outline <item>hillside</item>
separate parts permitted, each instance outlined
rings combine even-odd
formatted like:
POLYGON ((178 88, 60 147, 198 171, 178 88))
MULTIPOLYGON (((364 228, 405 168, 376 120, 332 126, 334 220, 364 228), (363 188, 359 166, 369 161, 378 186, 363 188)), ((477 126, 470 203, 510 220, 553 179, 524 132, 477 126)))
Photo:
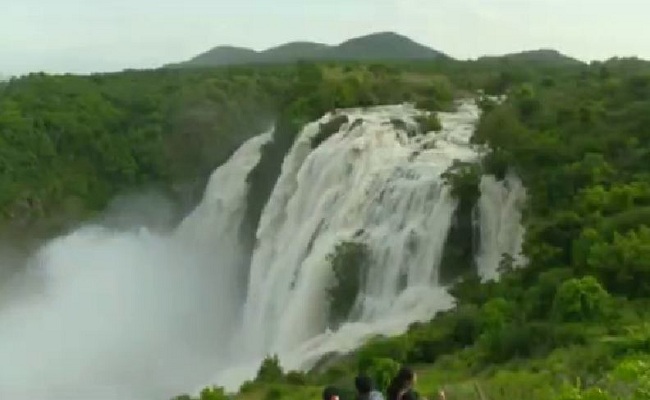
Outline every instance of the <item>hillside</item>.
POLYGON ((197 67, 208 66, 215 66, 248 63, 253 61, 257 55, 257 54, 254 50, 231 46, 220 46, 207 52, 201 54, 193 58, 188 62, 197 67))
POLYGON ((386 61, 430 60, 443 57, 448 58, 445 54, 420 44, 404 36, 391 32, 382 32, 351 39, 335 46, 309 42, 292 42, 258 52, 250 49, 228 46, 219 46, 187 61, 166 66, 178 68, 232 65, 254 64, 289 63, 301 60, 324 60, 335 61, 339 60, 386 61))
POLYGON ((556 50, 550 49, 538 49, 540 50, 523 51, 523 52, 507 54, 499 56, 488 56, 480 57, 478 61, 493 61, 504 60, 512 62, 533 63, 541 65, 564 66, 578 65, 583 63, 581 61, 563 54, 556 50))

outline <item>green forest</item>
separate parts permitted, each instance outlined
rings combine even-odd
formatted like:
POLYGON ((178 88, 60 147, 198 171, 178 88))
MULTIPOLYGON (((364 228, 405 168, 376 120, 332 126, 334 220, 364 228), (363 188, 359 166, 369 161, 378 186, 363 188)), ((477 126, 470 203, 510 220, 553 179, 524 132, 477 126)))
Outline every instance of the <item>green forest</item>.
MULTIPOLYGON (((83 76, 34 74, 11 80, 0 87, 0 231, 45 237, 100 211, 115 194, 152 186, 180 198, 184 191, 200 191, 210 172, 248 138, 276 125, 274 140, 264 148, 260 165, 248 177, 256 196, 250 196, 249 220, 254 227, 285 153, 303 124, 335 108, 412 101, 420 108, 436 111, 449 109, 457 97, 478 96, 483 113, 472 141, 490 148, 477 173, 451 176, 457 196, 475 196, 478 172, 503 176, 509 170, 521 177, 529 193, 524 214, 526 268, 517 269, 504 257, 500 281, 483 282, 467 273, 450 287, 457 305, 425 324, 414 324, 404 336, 375 339, 354 353, 306 372, 284 371, 277 358, 271 356, 261 365, 256 380, 246 383, 234 399, 318 399, 324 385, 335 384, 351 391, 353 378, 360 370, 369 373, 381 387, 401 363, 412 366, 419 374, 417 390, 431 400, 443 388, 449 399, 609 400, 614 399, 650 399, 650 279, 650 202, 650 63, 636 59, 616 59, 588 64, 497 58, 465 62, 446 60, 400 63, 299 63, 287 65, 139 71, 83 76), (503 104, 483 95, 507 94, 503 104)), ((221 388, 206 388, 200 400, 228 399, 221 388)), ((354 261, 364 251, 346 248, 354 261)), ((333 257, 333 265, 347 262, 333 257)))

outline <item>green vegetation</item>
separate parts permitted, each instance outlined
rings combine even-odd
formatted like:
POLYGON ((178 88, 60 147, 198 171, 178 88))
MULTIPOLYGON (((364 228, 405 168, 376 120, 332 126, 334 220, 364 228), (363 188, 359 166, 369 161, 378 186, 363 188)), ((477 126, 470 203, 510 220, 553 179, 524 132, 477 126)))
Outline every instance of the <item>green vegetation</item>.
MULTIPOLYGON (((101 210, 114 194, 152 185, 178 195, 186 187, 200 188, 210 172, 233 152, 243 141, 275 124, 274 140, 264 147, 260 164, 249 174, 248 234, 255 232, 261 211, 278 176, 282 160, 303 125, 333 109, 410 101, 435 112, 451 108, 454 98, 482 91, 487 94, 509 94, 503 104, 485 99, 474 142, 490 149, 480 167, 458 164, 445 175, 461 205, 452 234, 465 246, 480 175, 488 172, 502 178, 510 170, 522 178, 530 198, 524 211, 526 268, 513 269, 511 260, 504 257, 500 281, 481 282, 475 275, 466 248, 456 248, 443 262, 451 272, 446 278, 458 303, 453 310, 440 313, 430 322, 414 324, 403 336, 377 339, 316 373, 283 372, 276 358, 267 359, 255 381, 244 386, 236 399, 317 399, 324 384, 338 384, 349 390, 354 375, 360 370, 370 372, 382 386, 397 364, 411 364, 419 372, 419 392, 431 398, 443 387, 450 398, 475 399, 480 392, 487 399, 646 399, 650 385, 650 312, 650 112, 650 64, 636 59, 616 59, 588 65, 547 57, 545 63, 528 56, 461 62, 447 59, 406 64, 319 63, 238 68, 146 71, 87 76, 52 76, 37 74, 11 80, 0 87, 0 222, 5 231, 56 229, 101 210)), ((352 313, 366 259, 363 244, 342 242, 330 258, 336 282, 330 289, 332 326, 352 313)), ((201 400, 225 398, 222 389, 205 390, 201 400)), ((324 129, 320 141, 336 127, 324 129)))
POLYGON ((445 284, 456 281, 459 277, 466 276, 477 272, 474 258, 476 235, 474 221, 477 202, 480 196, 480 191, 479 187, 481 175, 480 166, 470 163, 465 163, 455 160, 452 165, 442 175, 443 180, 451 189, 451 194, 458 200, 458 206, 455 211, 450 229, 447 236, 440 267, 440 281, 445 284))
POLYGON ((11 80, 0 95, 0 225, 11 226, 13 232, 35 228, 57 229, 69 221, 88 216, 89 212, 101 210, 114 194, 151 185, 172 192, 175 184, 186 184, 200 191, 211 170, 226 160, 243 140, 263 130, 271 123, 277 96, 284 85, 281 76, 270 72, 239 69, 239 70, 186 73, 175 71, 158 71, 86 76, 52 76, 37 74, 11 80))
POLYGON ((435 113, 430 113, 427 115, 416 118, 416 122, 419 124, 421 132, 426 133, 433 131, 441 131, 442 127, 441 123, 438 117, 435 113))
POLYGON ((357 299, 362 283, 362 277, 367 268, 370 261, 369 251, 364 243, 347 241, 338 244, 331 255, 327 256, 334 274, 334 281, 328 290, 328 294, 330 307, 330 323, 335 327, 342 322, 348 319, 357 299))

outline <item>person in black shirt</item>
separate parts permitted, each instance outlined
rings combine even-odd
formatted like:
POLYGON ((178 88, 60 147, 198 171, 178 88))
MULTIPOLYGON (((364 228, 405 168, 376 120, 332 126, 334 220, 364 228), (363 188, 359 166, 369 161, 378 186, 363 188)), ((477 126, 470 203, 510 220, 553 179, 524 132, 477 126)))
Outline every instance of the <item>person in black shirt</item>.
POLYGON ((420 398, 419 394, 413 390, 416 380, 416 375, 413 370, 407 367, 402 367, 396 376, 391 381, 387 390, 387 400, 419 400, 420 398))

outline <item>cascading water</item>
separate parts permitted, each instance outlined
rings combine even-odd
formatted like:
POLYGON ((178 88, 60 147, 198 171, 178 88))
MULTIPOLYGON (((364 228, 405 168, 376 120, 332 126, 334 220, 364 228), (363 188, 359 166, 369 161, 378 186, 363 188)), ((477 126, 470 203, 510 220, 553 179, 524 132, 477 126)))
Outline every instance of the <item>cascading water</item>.
POLYGON ((479 275, 484 279, 498 279, 498 269, 504 253, 513 257, 513 267, 524 265, 526 261, 522 253, 522 247, 524 235, 524 229, 521 223, 521 212, 526 196, 525 189, 519 179, 513 175, 508 175, 503 182, 499 182, 492 176, 483 176, 480 186, 481 194, 478 205, 479 213, 480 247, 476 257, 479 275))
MULTIPOLYGON (((336 133, 312 151, 312 140, 319 134, 320 126, 337 117, 329 114, 304 129, 286 158, 279 179, 261 218, 254 255, 242 329, 236 349, 252 361, 246 365, 225 371, 217 377, 218 383, 233 387, 253 374, 263 356, 278 353, 285 368, 307 368, 327 353, 351 351, 371 335, 401 333, 411 323, 430 319, 437 311, 451 307, 454 301, 437 279, 444 246, 457 203, 440 177, 455 161, 478 162, 479 154, 468 144, 480 113, 474 102, 462 102, 455 113, 439 113, 443 129, 439 132, 417 132, 416 118, 423 113, 408 105, 339 111, 349 117, 336 133), (348 240, 361 241, 369 247, 372 260, 363 277, 354 317, 334 332, 328 330, 328 287, 332 284, 333 274, 328 257, 339 242, 348 240)), ((491 177, 484 177, 481 184, 479 253, 477 260, 480 272, 490 279, 503 252, 519 253, 521 238, 517 200, 524 191, 513 177, 505 186, 491 177), (503 205, 504 196, 509 200, 503 205)))
POLYGON ((245 282, 239 282, 244 257, 237 233, 244 215, 247 191, 246 176, 259 160, 261 147, 272 135, 268 133, 248 141, 212 175, 202 202, 170 236, 156 235, 146 230, 116 231, 96 226, 86 227, 49 243, 34 256, 28 270, 3 287, 6 300, 0 306, 0 398, 15 400, 164 400, 209 380, 214 371, 223 367, 224 343, 229 339, 245 293, 245 282))
MULTIPOLYGON (((254 374, 264 356, 277 352, 285 368, 306 368, 328 353, 351 351, 372 335, 402 333, 412 322, 430 319, 436 311, 451 307, 453 300, 438 280, 441 258, 457 203, 440 176, 456 159, 476 163, 481 156, 468 144, 480 111, 472 101, 464 101, 455 112, 439 113, 443 128, 441 132, 420 132, 416 120, 423 113, 408 105, 342 110, 306 126, 285 158, 279 178, 261 216, 252 257, 248 243, 241 243, 248 194, 247 176, 259 161, 261 148, 272 136, 268 133, 247 142, 211 178, 202 202, 170 236, 144 231, 115 231, 95 226, 84 228, 49 243, 32 259, 32 268, 12 282, 9 302, 0 303, 0 397, 15 400, 39 399, 158 400, 213 382, 233 389, 254 374), (328 257, 342 240, 365 243, 370 255, 352 314, 346 322, 330 330, 327 290, 335 279, 328 257), (320 135, 320 125, 343 115, 350 121, 313 150, 314 139, 320 135)), ((483 277, 494 278, 502 252, 519 253, 522 235, 519 211, 525 190, 513 176, 502 182, 484 176, 478 206, 478 248, 475 260, 483 277)))

